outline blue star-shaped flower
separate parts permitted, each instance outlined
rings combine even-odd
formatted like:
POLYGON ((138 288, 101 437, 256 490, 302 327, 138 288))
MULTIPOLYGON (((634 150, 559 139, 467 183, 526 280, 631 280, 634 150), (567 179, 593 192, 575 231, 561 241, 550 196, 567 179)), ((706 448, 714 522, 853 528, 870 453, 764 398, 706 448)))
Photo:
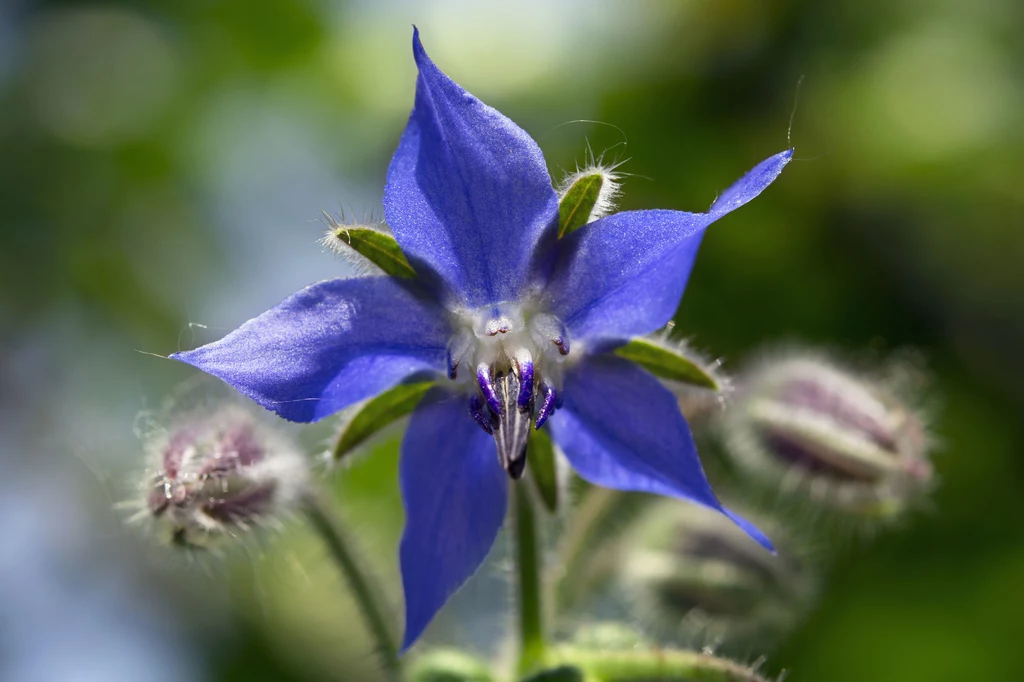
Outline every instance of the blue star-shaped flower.
MULTIPOLYGON (((672 394, 643 369, 609 352, 615 347, 666 325, 678 306, 705 227, 754 198, 775 179, 792 156, 789 150, 767 159, 719 197, 706 214, 659 210, 615 213, 557 239, 558 203, 540 148, 521 128, 462 89, 434 65, 414 32, 413 50, 419 69, 415 106, 389 169, 384 200, 386 220, 419 278, 413 281, 374 276, 332 280, 311 285, 213 344, 172 356, 220 378, 260 404, 293 421, 313 422, 425 372, 442 378, 413 413, 401 450, 401 487, 407 518, 399 555, 406 598, 405 649, 413 643, 445 602, 483 562, 506 515, 508 479, 522 475, 529 429, 545 426, 581 477, 599 486, 675 496, 723 511, 702 471, 691 434, 672 394)), ((769 542, 744 520, 732 517, 766 547, 769 542)))

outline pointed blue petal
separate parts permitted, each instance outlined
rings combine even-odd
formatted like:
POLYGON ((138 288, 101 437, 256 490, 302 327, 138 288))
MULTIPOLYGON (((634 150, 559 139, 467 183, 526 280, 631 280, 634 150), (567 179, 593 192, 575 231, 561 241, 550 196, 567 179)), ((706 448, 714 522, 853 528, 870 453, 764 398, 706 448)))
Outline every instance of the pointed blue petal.
POLYGON ((581 477, 596 485, 621 490, 645 492, 680 498, 726 513, 757 541, 771 550, 771 545, 759 530, 725 511, 715 496, 701 466, 692 436, 673 395, 652 376, 629 361, 610 355, 589 356, 568 372, 562 392, 563 406, 549 421, 552 436, 581 477))
POLYGON ((597 343, 622 341, 654 331, 668 322, 676 311, 694 262, 705 228, 717 219, 754 198, 777 177, 792 155, 787 150, 764 161, 721 195, 707 214, 664 210, 625 212, 611 215, 574 232, 562 240, 563 255, 546 290, 550 310, 565 322, 573 339, 582 339, 597 343))
POLYGON ((503 115, 472 96, 441 72, 426 54, 415 31, 412 48, 419 71, 414 109, 390 166, 384 198, 385 218, 414 267, 426 265, 438 275, 458 301, 470 307, 516 299, 527 279, 533 252, 543 234, 556 226, 558 212, 557 201, 541 150, 528 134, 503 115))
POLYGON ((170 356, 222 379, 243 394, 290 421, 309 422, 323 418, 355 402, 384 391, 415 372, 440 371, 445 367, 445 350, 450 332, 444 312, 432 304, 417 299, 387 276, 325 281, 309 286, 214 343, 170 356))
POLYGON ((740 528, 758 543, 773 553, 776 552, 770 540, 764 533, 748 520, 727 508, 723 508, 722 512, 740 528))
POLYGON ((713 219, 708 215, 665 210, 651 210, 618 213, 599 220, 563 239, 566 251, 545 291, 549 310, 564 322, 573 341, 582 340, 595 342, 625 340, 648 333, 663 326, 676 311, 706 227, 713 219))
POLYGON ((406 628, 402 646, 403 652, 413 645, 442 606, 482 564, 494 542, 506 513, 508 477, 498 462, 493 439, 481 430, 470 416, 465 395, 448 396, 440 389, 433 389, 413 414, 402 444, 400 480, 406 515, 406 524, 400 548, 400 563, 406 603, 406 628))
POLYGON ((791 159, 794 149, 789 149, 766 159, 756 166, 737 182, 719 196, 712 206, 709 212, 717 218, 730 212, 744 205, 756 197, 776 179, 791 159))

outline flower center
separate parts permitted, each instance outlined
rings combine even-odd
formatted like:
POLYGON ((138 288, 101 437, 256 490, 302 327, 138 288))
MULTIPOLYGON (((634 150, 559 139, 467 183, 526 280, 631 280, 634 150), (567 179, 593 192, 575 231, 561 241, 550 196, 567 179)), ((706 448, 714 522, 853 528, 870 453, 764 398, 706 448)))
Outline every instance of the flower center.
POLYGON ((462 324, 448 346, 448 373, 452 380, 458 380, 460 367, 467 365, 475 369, 474 381, 469 387, 469 414, 483 430, 494 437, 499 462, 513 479, 519 479, 524 472, 530 427, 540 429, 560 404, 557 387, 561 385, 562 364, 570 350, 568 335, 560 320, 547 313, 526 314, 519 308, 490 307, 459 318, 462 324))

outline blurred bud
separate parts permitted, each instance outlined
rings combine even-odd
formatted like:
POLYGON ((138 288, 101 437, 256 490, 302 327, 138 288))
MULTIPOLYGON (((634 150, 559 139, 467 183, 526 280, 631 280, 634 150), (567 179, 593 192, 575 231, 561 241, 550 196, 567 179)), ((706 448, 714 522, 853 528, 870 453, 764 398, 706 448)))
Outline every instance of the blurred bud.
POLYGON ((762 649, 792 628, 810 601, 813 591, 811 573, 793 550, 787 550, 786 539, 777 529, 770 529, 770 534, 778 548, 777 555, 767 552, 724 515, 704 508, 669 500, 661 500, 648 510, 622 548, 619 582, 633 597, 638 617, 657 633, 661 633, 674 640, 681 637, 695 645, 717 645, 742 650, 744 646, 755 643, 762 649))
POLYGON ((173 544, 204 549, 225 536, 233 536, 257 526, 267 526, 291 512, 309 489, 309 475, 305 460, 282 434, 258 422, 250 412, 232 403, 210 410, 192 412, 173 417, 169 425, 154 430, 147 437, 146 447, 154 462, 155 472, 147 478, 141 516, 150 520, 167 534, 173 544))
POLYGON ((838 367, 818 357, 796 354, 765 361, 737 381, 736 400, 725 414, 722 425, 728 454, 741 469, 787 492, 799 491, 838 510, 865 518, 890 517, 904 509, 915 494, 928 487, 933 475, 928 453, 930 439, 922 418, 883 384, 838 367))
POLYGON ((603 161, 603 154, 595 159, 592 152, 588 152, 588 161, 584 167, 567 176, 557 188, 559 200, 559 238, 563 237, 591 222, 595 221, 615 211, 615 201, 620 193, 620 175, 614 172, 620 163, 605 165, 603 161))
POLYGON ((446 648, 432 650, 416 658, 412 664, 406 677, 411 682, 493 682, 494 678, 487 663, 464 651, 446 648))

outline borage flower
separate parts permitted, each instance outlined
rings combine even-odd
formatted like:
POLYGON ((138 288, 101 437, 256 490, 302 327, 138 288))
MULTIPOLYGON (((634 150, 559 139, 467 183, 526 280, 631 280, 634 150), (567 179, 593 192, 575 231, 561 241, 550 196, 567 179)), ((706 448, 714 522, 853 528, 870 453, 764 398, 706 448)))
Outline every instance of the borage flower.
MULTIPOLYGON (((215 343, 172 356, 218 377, 280 416, 303 423, 318 420, 412 378, 430 374, 440 379, 414 411, 402 445, 400 478, 407 520, 399 554, 406 599, 405 649, 413 644, 436 613, 485 559, 505 518, 509 480, 522 476, 529 429, 545 427, 581 477, 599 486, 675 496, 723 511, 702 471, 691 434, 672 394, 643 369, 611 353, 616 347, 666 325, 677 308, 705 227, 754 198, 777 177, 792 155, 790 150, 767 159, 719 197, 706 214, 661 210, 613 213, 559 238, 559 204, 539 146, 520 127, 449 80, 428 57, 414 31, 413 48, 419 74, 414 108, 389 169, 384 198, 385 218, 417 278, 371 276, 327 281, 309 286, 215 343)), ((770 546, 756 528, 734 517, 758 542, 770 546)))

